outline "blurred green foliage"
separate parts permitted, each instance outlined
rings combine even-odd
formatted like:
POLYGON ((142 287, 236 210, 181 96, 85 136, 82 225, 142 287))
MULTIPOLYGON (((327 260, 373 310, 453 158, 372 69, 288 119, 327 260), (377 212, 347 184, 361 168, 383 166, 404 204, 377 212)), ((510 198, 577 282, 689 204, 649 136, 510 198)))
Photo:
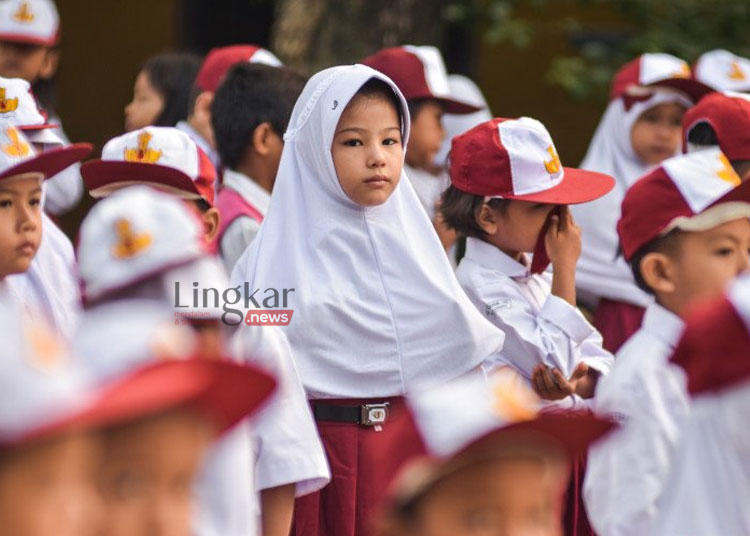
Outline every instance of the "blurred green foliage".
POLYGON ((444 8, 442 14, 447 23, 468 24, 479 29, 487 43, 526 47, 543 31, 562 31, 569 41, 572 54, 553 58, 547 73, 548 81, 563 88, 575 98, 606 97, 608 86, 614 73, 623 63, 644 52, 668 52, 692 63, 701 53, 711 49, 724 48, 742 56, 750 57, 750 0, 451 0, 444 8), (586 9, 605 8, 611 11, 619 21, 616 26, 595 25, 585 20, 586 9), (554 23, 554 28, 543 16, 546 9, 553 8, 557 11, 564 11, 566 6, 579 16, 565 16, 554 23))

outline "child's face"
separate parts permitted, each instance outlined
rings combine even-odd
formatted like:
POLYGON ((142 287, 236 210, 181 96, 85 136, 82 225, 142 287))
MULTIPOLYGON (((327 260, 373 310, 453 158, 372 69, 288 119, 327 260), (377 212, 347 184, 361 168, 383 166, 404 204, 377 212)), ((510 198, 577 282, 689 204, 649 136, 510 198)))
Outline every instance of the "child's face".
POLYGON ((94 473, 99 453, 99 443, 94 437, 77 434, 35 445, 7 454, 8 458, 0 461, 0 524, 3 534, 11 534, 15 536, 46 536, 52 534, 62 536, 80 536, 97 535, 101 520, 101 505, 95 484, 94 473))
POLYGON ((125 128, 127 132, 139 129, 154 124, 164 107, 164 98, 154 87, 151 82, 148 75, 145 71, 141 71, 136 78, 134 86, 133 100, 125 107, 125 128))
POLYGON ((442 105, 436 101, 427 101, 421 105, 416 115, 412 119, 410 135, 407 147, 406 160, 411 167, 422 169, 432 169, 434 160, 440 148, 445 137, 445 131, 442 124, 442 118, 444 111, 442 105))
POLYGON ((726 223, 709 230, 701 232, 686 232, 681 235, 678 250, 670 259, 668 268, 672 273, 672 296, 665 298, 671 309, 679 315, 683 315, 693 303, 718 296, 735 277, 750 267, 750 220, 741 219, 726 223))
POLYGON ((372 206, 384 203, 390 196, 399 182, 403 163, 403 150, 399 116, 391 103, 382 98, 363 96, 356 96, 348 105, 342 114, 334 136, 331 150, 334 164, 340 185, 350 199, 361 206, 372 206))
POLYGON ((57 66, 56 53, 45 46, 0 41, 0 76, 8 78, 21 78, 33 84, 40 79, 47 79, 54 75, 57 66))
POLYGON ((645 111, 638 117, 631 130, 631 144, 636 155, 645 163, 649 165, 657 165, 667 158, 674 156, 681 142, 682 117, 686 109, 682 105, 675 103, 665 103, 653 107, 645 111))
POLYGON ((517 253, 532 252, 536 245, 539 235, 547 217, 555 205, 515 200, 510 200, 505 206, 504 210, 493 209, 486 204, 482 210, 490 210, 493 222, 489 224, 485 221, 481 221, 480 224, 487 234, 487 241, 504 251, 512 256, 517 253))
POLYGON ((104 506, 106 531, 102 532, 102 536, 138 536, 146 534, 178 536, 189 536, 192 517, 193 481, 211 439, 210 429, 205 421, 192 412, 185 410, 176 410, 109 431, 106 436, 104 457, 99 479, 104 506))
POLYGON ((390 532, 388 536, 496 536, 558 536, 562 535, 561 518, 561 507, 566 471, 561 468, 551 469, 549 464, 532 457, 501 459, 477 464, 461 470, 439 482, 423 499, 414 518, 397 530, 390 532))
POLYGON ((8 275, 25 272, 29 267, 37 251, 41 241, 42 231, 40 202, 42 193, 40 180, 36 178, 23 178, 15 179, 11 178, 0 181, 0 280, 8 275))

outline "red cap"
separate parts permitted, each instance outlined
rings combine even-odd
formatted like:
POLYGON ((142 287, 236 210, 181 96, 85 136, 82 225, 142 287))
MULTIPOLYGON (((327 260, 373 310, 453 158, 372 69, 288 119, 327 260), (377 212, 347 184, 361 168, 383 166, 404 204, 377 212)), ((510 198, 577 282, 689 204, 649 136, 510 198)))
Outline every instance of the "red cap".
POLYGON ((450 93, 447 75, 443 60, 438 49, 430 46, 406 46, 387 48, 363 59, 360 63, 379 71, 389 77, 403 93, 407 101, 422 99, 429 99, 436 100, 444 104, 446 113, 454 114, 466 114, 475 112, 481 109, 476 106, 453 99, 450 93))
POLYGON ((450 154, 450 175, 452 184, 460 190, 476 195, 554 204, 575 204, 590 201, 604 195, 614 187, 614 179, 604 174, 562 166, 550 135, 542 123, 534 119, 524 117, 517 119, 496 118, 483 123, 454 138, 450 154))
POLYGON ((719 147, 730 160, 750 160, 750 95, 730 92, 721 93, 717 92, 707 96, 692 108, 688 109, 683 118, 683 151, 688 152, 689 145, 688 138, 691 131, 694 127, 702 123, 710 125, 715 133, 719 143, 719 147))
POLYGON ((619 69, 614 78, 610 98, 614 99, 625 96, 639 97, 648 92, 647 88, 661 87, 677 90, 688 96, 693 102, 697 102, 704 96, 713 91, 710 87, 691 78, 691 71, 689 65, 684 61, 672 55, 661 53, 646 53, 632 60, 619 69))
POLYGON ((697 306, 688 316, 684 333, 672 358, 673 362, 685 370, 688 382, 688 391, 693 395, 711 391, 717 391, 747 380, 750 375, 750 334, 748 330, 750 295, 750 280, 746 274, 737 279, 729 288, 726 296, 697 306))
POLYGON ((750 182, 742 183, 725 156, 717 149, 707 149, 702 151, 681 155, 665 160, 660 167, 637 181, 626 193, 622 205, 621 217, 617 225, 620 243, 625 259, 629 261, 638 250, 659 236, 676 228, 688 231, 703 231, 733 220, 750 216, 750 182))
POLYGON ((230 46, 213 48, 206 56, 195 80, 195 85, 203 91, 215 92, 229 69, 234 65, 241 62, 251 62, 262 63, 274 66, 281 66, 282 64, 271 52, 257 45, 234 45, 230 46))

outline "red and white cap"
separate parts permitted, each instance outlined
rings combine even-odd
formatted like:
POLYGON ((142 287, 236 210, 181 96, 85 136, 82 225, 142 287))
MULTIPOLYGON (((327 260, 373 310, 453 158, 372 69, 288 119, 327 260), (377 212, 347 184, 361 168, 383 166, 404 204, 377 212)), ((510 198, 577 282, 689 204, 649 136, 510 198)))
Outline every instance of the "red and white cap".
POLYGON ((738 56, 726 50, 716 48, 701 55, 696 62, 693 69, 693 75, 695 79, 719 91, 731 91, 746 92, 750 91, 750 59, 738 56))
POLYGON ((147 185, 189 200, 203 199, 212 206, 214 201, 214 186, 217 175, 216 170, 208 157, 187 134, 174 127, 156 127, 150 126, 115 137, 107 142, 102 151, 101 159, 89 161, 81 167, 81 175, 90 194, 96 198, 106 197, 114 191, 137 184, 147 185))
POLYGON ((418 46, 407 45, 384 49, 363 59, 360 63, 370 67, 388 76, 402 92, 407 101, 426 99, 436 100, 444 104, 446 113, 457 114, 466 114, 478 111, 479 107, 455 99, 451 96, 447 73, 442 56, 437 48, 430 46, 418 46))
POLYGON ((686 95, 695 103, 714 89, 692 78, 689 64, 683 60, 669 54, 661 53, 646 53, 632 60, 619 69, 614 78, 610 97, 612 100, 621 97, 641 97, 649 95, 656 88, 664 88, 676 90, 686 95))
POLYGON ((59 125, 47 122, 47 115, 40 108, 29 83, 25 80, 18 78, 6 78, 0 77, 0 118, 8 121, 25 134, 28 140, 33 143, 60 146, 64 145, 64 141, 51 130, 59 127, 59 125))
POLYGON ((454 138, 450 154, 450 175, 453 186, 462 191, 476 195, 497 198, 513 199, 554 204, 573 204, 587 202, 604 195, 614 187, 614 178, 604 174, 562 166, 550 134, 541 122, 527 117, 516 119, 496 118, 485 122, 454 138))
POLYGON ((707 230, 732 220, 750 217, 750 182, 742 183, 725 155, 715 148, 673 157, 664 161, 658 168, 634 183, 625 195, 622 205, 621 217, 617 225, 620 243, 625 259, 629 261, 638 250, 656 238, 676 229, 695 232, 707 230))
POLYGON ((502 369, 488 378, 482 375, 462 378, 439 387, 418 393, 407 398, 406 409, 388 421, 371 446, 383 480, 375 484, 392 502, 404 502, 427 488, 439 478, 477 457, 487 458, 504 456, 508 445, 529 444, 547 445, 566 454, 576 455, 585 452, 588 446, 612 429, 613 423, 586 412, 539 413, 541 402, 520 376, 508 369, 502 369))
POLYGON ((719 299, 699 305, 690 312, 686 321, 686 328, 673 356, 672 360, 686 371, 688 382, 688 391, 693 395, 719 391, 747 381, 750 377, 750 355, 747 350, 750 346, 750 275, 745 274, 736 279, 729 287, 725 295, 719 299))
POLYGON ((195 84, 202 91, 215 92, 221 83, 229 69, 234 65, 242 62, 259 63, 279 67, 284 64, 271 52, 257 45, 244 44, 213 48, 206 56, 196 77, 195 84))
MULTIPOLYGON (((690 133, 697 125, 708 124, 713 130, 716 135, 719 147, 730 160, 750 160, 750 94, 731 92, 715 92, 702 99, 699 103, 687 110, 683 118, 683 152, 690 152, 692 146, 688 140, 690 133)), ((706 148, 699 145, 698 149, 706 148)))
MULTIPOLYGON (((77 253, 80 276, 83 282, 85 299, 89 303, 100 301, 107 296, 158 275, 204 258, 208 253, 202 224, 196 213, 178 199, 144 186, 128 188, 118 192, 97 204, 91 209, 81 225, 77 253)), ((206 280, 203 284, 209 285, 210 281, 224 281, 226 276, 217 263, 212 278, 205 274, 206 280)))
POLYGON ((92 151, 92 145, 83 143, 51 149, 42 153, 37 152, 23 133, 9 121, 0 119, 0 181, 11 177, 36 175, 40 179, 45 180, 57 174, 66 168, 80 161, 92 151))
POLYGON ((51 0, 4 0, 0 5, 0 41, 24 43, 49 47, 55 46, 59 42, 60 28, 60 19, 55 3, 51 0))

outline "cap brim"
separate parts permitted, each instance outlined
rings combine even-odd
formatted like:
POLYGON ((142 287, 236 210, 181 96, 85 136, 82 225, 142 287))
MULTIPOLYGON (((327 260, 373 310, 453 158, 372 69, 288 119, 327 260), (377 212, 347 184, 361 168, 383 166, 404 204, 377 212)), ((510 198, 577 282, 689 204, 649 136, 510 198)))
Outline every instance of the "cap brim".
POLYGON ((646 87, 665 87, 677 90, 685 94, 695 103, 708 94, 716 91, 709 86, 691 78, 669 78, 648 84, 646 87))
POLYGON ((10 42, 51 47, 55 46, 57 43, 57 35, 50 38, 44 38, 35 36, 12 33, 0 33, 0 41, 10 42))
POLYGON ((565 167, 563 180, 556 186, 547 190, 527 195, 503 195, 504 198, 524 201, 565 205, 579 204, 591 201, 604 196, 615 187, 615 179, 605 174, 591 171, 565 167))
POLYGON ((92 151, 93 146, 85 143, 80 143, 64 147, 51 149, 43 152, 32 158, 23 161, 16 165, 6 169, 0 172, 0 179, 23 174, 32 173, 39 173, 43 175, 45 179, 52 177, 68 167, 82 160, 92 151))
POLYGON ((203 197, 192 179, 184 173, 174 168, 157 164, 103 160, 99 159, 90 161, 81 166, 81 176, 91 196, 97 198, 104 197, 121 188, 137 184, 149 185, 173 193, 185 194, 186 199, 199 199, 203 197))

